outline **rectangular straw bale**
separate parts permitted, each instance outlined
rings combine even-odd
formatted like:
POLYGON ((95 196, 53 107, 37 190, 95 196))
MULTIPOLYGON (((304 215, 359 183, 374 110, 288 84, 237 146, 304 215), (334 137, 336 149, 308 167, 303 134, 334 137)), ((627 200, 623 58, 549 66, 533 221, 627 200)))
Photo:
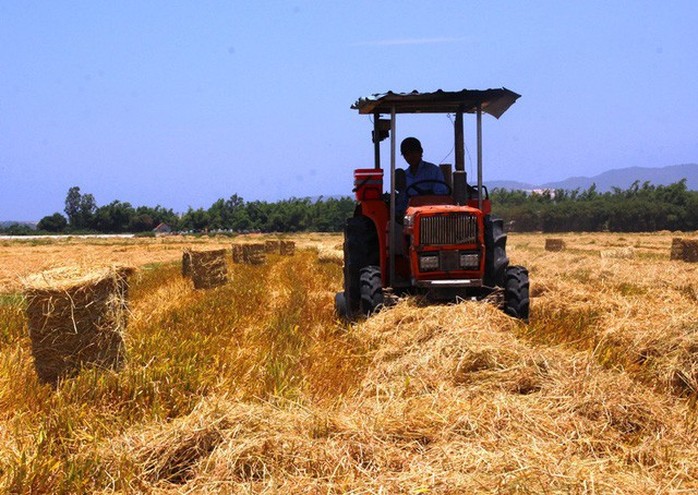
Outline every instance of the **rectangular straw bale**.
POLYGON ((233 262, 239 264, 244 263, 244 260, 243 245, 239 244, 232 244, 232 254, 233 262))
POLYGON ((688 262, 698 262, 698 240, 683 239, 683 253, 682 260, 688 262))
POLYGON ((191 251, 191 266, 192 278, 195 289, 207 289, 216 287, 225 284, 228 280, 227 267, 225 259, 226 249, 217 249, 219 250, 201 251, 191 251))
POLYGON ((563 239, 557 238, 547 238, 545 241, 545 251, 563 251, 566 247, 565 243, 563 239))
POLYGON ((295 242, 293 241, 280 241, 280 254, 282 255, 289 256, 293 256, 295 252, 295 242))
POLYGON ((265 243, 265 249, 267 254, 279 254, 280 252, 280 245, 281 241, 277 240, 266 240, 265 243))
POLYGON ((77 375, 83 366, 94 366, 102 368, 119 369, 125 360, 125 352, 123 336, 128 320, 128 277, 134 272, 134 268, 126 267, 82 268, 73 267, 50 270, 24 279, 24 294, 27 301, 26 313, 35 367, 39 380, 56 386, 59 380, 77 375))
POLYGON ((682 260, 688 262, 698 262, 698 240, 679 238, 673 238, 672 243, 670 257, 671 260, 682 260))
POLYGON ((680 238, 673 238, 672 243, 670 256, 670 260, 682 260, 684 253, 684 239, 680 238))
POLYGON ((253 265, 262 264, 266 262, 266 248, 265 244, 261 243, 243 244, 243 255, 244 263, 253 265))
POLYGON ((242 244, 233 244, 232 246, 233 258, 233 263, 243 263, 242 244))
POLYGON ((186 278, 187 277, 191 276, 191 249, 184 249, 182 256, 182 276, 186 278))

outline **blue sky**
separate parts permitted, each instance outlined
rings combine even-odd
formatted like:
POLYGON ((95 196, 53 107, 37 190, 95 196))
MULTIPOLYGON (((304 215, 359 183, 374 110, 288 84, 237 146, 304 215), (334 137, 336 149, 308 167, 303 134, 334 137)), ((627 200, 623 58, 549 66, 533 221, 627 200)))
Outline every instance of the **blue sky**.
MULTIPOLYGON (((0 1, 0 220, 35 220, 63 209, 68 188, 78 186, 102 205, 117 199, 137 205, 161 205, 182 213, 190 206, 207 208, 216 200, 236 193, 248 201, 351 193, 353 168, 372 167, 371 121, 348 108, 359 97, 386 91, 485 89, 505 86, 523 96, 500 120, 484 116, 484 181, 509 179, 539 183, 575 176, 592 176, 609 169, 636 166, 655 167, 698 162, 698 99, 692 94, 698 86, 698 2, 542 1, 538 2, 470 1, 419 2, 251 1, 0 1)), ((452 162, 452 128, 447 116, 411 117, 398 117, 398 140, 411 134, 422 138, 426 160, 452 162)), ((475 157, 473 120, 466 119, 469 170, 475 157)))

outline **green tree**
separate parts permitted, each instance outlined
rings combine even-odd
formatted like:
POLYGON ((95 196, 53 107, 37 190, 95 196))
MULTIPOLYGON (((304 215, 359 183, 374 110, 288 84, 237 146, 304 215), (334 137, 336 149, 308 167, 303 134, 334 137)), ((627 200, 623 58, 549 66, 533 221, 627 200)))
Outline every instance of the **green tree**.
POLYGON ((74 186, 69 189, 66 197, 64 210, 67 216, 71 228, 77 229, 91 228, 94 215, 97 208, 95 197, 91 194, 80 194, 80 187, 74 186))
POLYGON ((70 225, 74 227, 80 222, 80 207, 82 196, 80 192, 80 188, 76 186, 69 188, 65 201, 65 208, 64 210, 68 218, 70 225))
POLYGON ((182 218, 182 227, 189 230, 200 231, 207 230, 210 225, 210 220, 208 212, 202 208, 194 210, 191 206, 182 218))
POLYGON ((52 215, 43 217, 37 224, 37 229, 42 231, 51 232, 61 232, 65 230, 68 223, 65 217, 57 212, 52 215))
POLYGON ((122 233, 128 231, 133 219, 136 215, 134 208, 127 202, 123 202, 116 200, 109 204, 98 208, 94 214, 93 227, 100 232, 109 233, 122 233))

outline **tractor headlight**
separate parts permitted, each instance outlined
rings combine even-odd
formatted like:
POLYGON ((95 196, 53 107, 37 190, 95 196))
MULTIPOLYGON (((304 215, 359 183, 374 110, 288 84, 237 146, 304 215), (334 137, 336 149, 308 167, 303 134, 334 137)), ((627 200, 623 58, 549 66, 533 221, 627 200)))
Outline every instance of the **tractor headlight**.
POLYGON ((419 267, 421 272, 429 271, 433 271, 438 270, 439 266, 439 259, 438 255, 423 255, 419 257, 419 267))
POLYGON ((468 269, 475 270, 479 269, 480 263, 479 254, 475 253, 460 253, 460 265, 461 269, 468 269))
POLYGON ((403 224, 405 229, 409 229, 413 228, 414 224, 414 215, 405 215, 404 220, 404 224, 403 224))

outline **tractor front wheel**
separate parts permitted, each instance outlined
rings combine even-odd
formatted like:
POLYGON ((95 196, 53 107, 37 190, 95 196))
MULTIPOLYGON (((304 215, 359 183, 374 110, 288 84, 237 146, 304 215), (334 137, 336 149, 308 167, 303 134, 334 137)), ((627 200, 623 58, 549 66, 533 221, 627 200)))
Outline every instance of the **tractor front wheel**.
POLYGON ((505 293, 505 302, 504 309, 505 313, 513 317, 521 319, 528 322, 529 318, 529 277, 527 269, 521 266, 510 266, 506 268, 504 285, 505 293))
POLYGON ((360 308, 362 313, 367 316, 380 310, 384 304, 384 300, 381 271, 379 266, 370 265, 361 269, 360 274, 360 308))
POLYGON ((345 294, 343 291, 336 293, 335 298, 335 313, 340 319, 347 320, 350 318, 348 311, 345 294))
POLYGON ((351 319, 360 311, 361 291, 360 270, 367 266, 378 264, 379 255, 378 250, 378 241, 376 229, 371 219, 365 216, 360 215, 348 219, 345 226, 344 249, 344 310, 347 318, 351 319))

